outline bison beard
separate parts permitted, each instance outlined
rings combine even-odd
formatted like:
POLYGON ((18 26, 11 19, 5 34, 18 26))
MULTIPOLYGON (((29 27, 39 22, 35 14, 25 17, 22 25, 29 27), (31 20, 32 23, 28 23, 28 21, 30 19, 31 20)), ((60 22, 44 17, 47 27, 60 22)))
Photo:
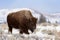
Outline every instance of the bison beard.
POLYGON ((37 19, 36 18, 32 16, 31 12, 27 10, 20 10, 22 11, 15 12, 8 14, 7 19, 8 26, 9 28, 9 32, 13 33, 12 32, 12 28, 15 28, 20 30, 20 33, 24 33, 29 34, 28 29, 32 31, 32 32, 36 29, 36 25, 37 19))

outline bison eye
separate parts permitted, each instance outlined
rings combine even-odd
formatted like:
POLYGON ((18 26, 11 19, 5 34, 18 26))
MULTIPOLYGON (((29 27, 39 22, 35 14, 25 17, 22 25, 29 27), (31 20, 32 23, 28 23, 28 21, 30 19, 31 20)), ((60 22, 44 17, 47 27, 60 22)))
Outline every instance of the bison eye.
POLYGON ((31 22, 31 26, 32 25, 35 23, 31 22))

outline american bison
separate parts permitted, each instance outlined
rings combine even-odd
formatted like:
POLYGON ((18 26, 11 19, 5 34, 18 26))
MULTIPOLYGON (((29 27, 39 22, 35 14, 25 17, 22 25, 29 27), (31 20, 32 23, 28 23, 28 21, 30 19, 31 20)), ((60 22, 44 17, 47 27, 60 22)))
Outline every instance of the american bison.
POLYGON ((36 28, 37 18, 33 17, 30 11, 28 10, 20 10, 20 11, 9 13, 7 17, 7 23, 9 28, 9 32, 13 33, 12 32, 12 28, 20 29, 19 30, 22 35, 24 33, 29 34, 28 30, 31 30, 33 33, 36 28))

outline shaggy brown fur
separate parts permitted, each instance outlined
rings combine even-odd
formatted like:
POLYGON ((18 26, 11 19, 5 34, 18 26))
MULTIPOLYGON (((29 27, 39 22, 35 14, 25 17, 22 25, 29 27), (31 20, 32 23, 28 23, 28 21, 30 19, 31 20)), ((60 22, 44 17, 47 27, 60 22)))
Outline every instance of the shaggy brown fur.
POLYGON ((37 19, 36 18, 32 16, 31 12, 28 10, 21 10, 21 11, 10 13, 7 17, 7 22, 8 24, 9 30, 12 34, 12 28, 15 28, 20 30, 20 33, 24 33, 29 34, 28 29, 32 31, 33 32, 35 28, 36 30, 36 25, 37 19))

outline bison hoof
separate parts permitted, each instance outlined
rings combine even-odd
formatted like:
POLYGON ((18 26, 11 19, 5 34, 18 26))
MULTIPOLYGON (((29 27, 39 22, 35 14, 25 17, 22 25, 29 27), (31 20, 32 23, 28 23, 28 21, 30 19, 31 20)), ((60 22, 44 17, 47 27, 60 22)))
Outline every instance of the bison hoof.
POLYGON ((26 33, 24 34, 28 34, 30 33, 26 33))
POLYGON ((22 33, 24 32, 20 31, 21 34, 24 34, 22 33))

